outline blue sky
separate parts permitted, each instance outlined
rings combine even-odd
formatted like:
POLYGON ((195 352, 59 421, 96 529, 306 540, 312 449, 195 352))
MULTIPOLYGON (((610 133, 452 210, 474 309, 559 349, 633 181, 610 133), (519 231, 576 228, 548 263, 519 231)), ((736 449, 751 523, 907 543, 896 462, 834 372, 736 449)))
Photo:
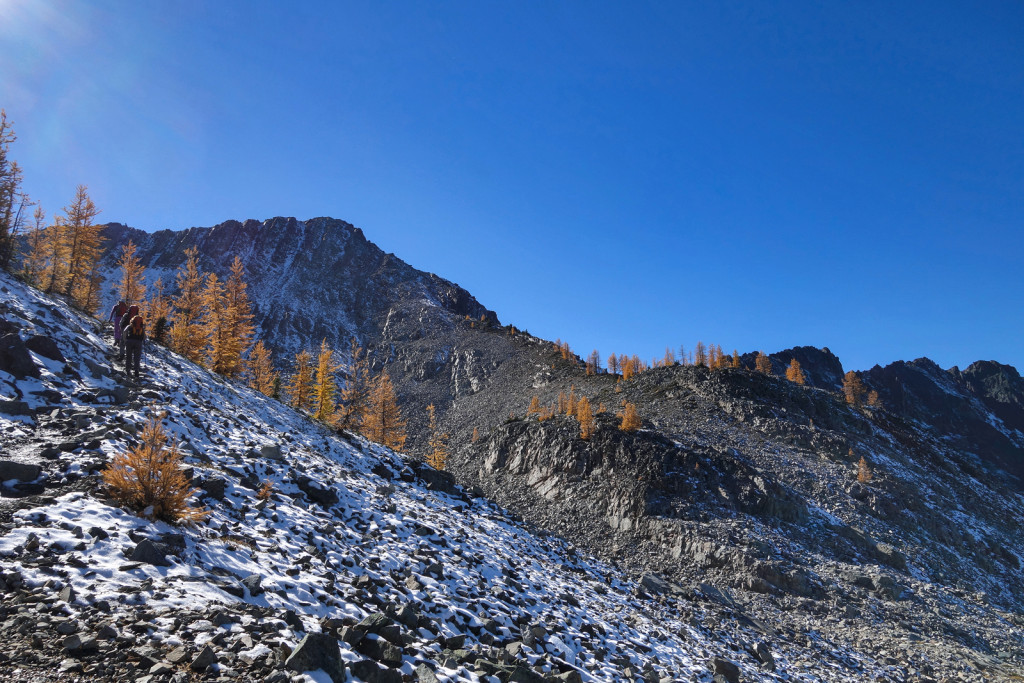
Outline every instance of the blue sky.
POLYGON ((945 367, 990 358, 1024 368, 1024 40, 1024 6, 1019 3, 375 2, 60 2, 0 0, 0 101, 20 136, 10 154, 24 166, 26 191, 53 215, 84 182, 106 219, 150 230, 213 225, 227 219, 333 216, 354 223, 385 250, 463 285, 503 319, 544 337, 568 340, 576 350, 661 355, 667 345, 718 343, 728 349, 773 351, 804 344, 829 347, 854 370, 926 355, 945 367))

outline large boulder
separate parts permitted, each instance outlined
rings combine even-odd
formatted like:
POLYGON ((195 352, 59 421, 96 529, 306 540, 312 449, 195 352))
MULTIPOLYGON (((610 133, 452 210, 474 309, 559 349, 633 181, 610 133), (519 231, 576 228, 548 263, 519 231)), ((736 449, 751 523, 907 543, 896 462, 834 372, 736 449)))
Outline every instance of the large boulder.
POLYGON ((17 379, 24 379, 29 377, 38 379, 41 375, 39 369, 32 358, 28 348, 17 333, 10 333, 0 336, 0 370, 9 373, 17 379))

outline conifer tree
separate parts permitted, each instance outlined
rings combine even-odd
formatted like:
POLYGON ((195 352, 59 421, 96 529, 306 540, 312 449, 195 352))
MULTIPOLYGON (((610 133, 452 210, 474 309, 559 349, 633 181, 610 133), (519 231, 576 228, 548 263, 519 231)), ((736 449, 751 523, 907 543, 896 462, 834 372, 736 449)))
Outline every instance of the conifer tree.
POLYGON ((53 225, 45 229, 43 239, 43 255, 46 265, 42 278, 42 284, 45 292, 52 293, 62 291, 67 280, 67 228, 63 216, 59 215, 55 217, 53 225))
POLYGON ((151 416, 141 432, 139 443, 129 452, 116 455, 101 475, 113 498, 134 509, 145 512, 153 518, 172 523, 188 523, 198 521, 206 517, 210 512, 190 505, 189 498, 199 491, 192 487, 190 479, 185 476, 183 455, 174 441, 169 444, 161 422, 165 414, 151 416))
POLYGON ((153 339, 158 343, 164 344, 165 332, 168 322, 172 315, 172 308, 169 298, 165 295, 162 278, 158 277, 153 286, 146 308, 146 318, 152 322, 153 328, 153 339))
POLYGON ((369 405, 362 427, 362 432, 365 437, 396 451, 401 451, 406 439, 405 424, 400 411, 390 378, 386 371, 377 376, 373 384, 369 405))
POLYGON ((247 293, 247 285, 244 278, 244 267, 240 258, 236 255, 230 268, 229 276, 224 285, 224 313, 223 324, 226 343, 222 360, 223 374, 229 377, 235 377, 243 371, 242 357, 248 351, 254 333, 253 316, 247 293))
POLYGON ((275 385, 279 376, 273 365, 272 359, 269 351, 261 340, 251 347, 245 366, 246 370, 246 380, 249 387, 267 396, 273 396, 275 385))
POLYGON ((695 347, 694 354, 694 364, 698 366, 706 366, 708 358, 705 344, 701 341, 698 341, 695 347))
POLYGON ((860 407, 866 390, 862 382, 857 373, 851 370, 845 373, 843 381, 843 390, 845 399, 847 403, 855 407, 860 407))
POLYGON ((294 364, 294 370, 285 388, 291 406, 300 410, 308 410, 311 404, 313 387, 313 374, 312 357, 309 351, 303 350, 296 354, 294 364))
POLYGON ((882 402, 877 391, 872 389, 868 394, 867 405, 870 407, 877 409, 881 409, 884 407, 882 402))
POLYGON ((786 379, 800 385, 805 385, 805 376, 798 361, 794 357, 786 371, 786 379))
POLYGON ((431 404, 427 406, 428 420, 428 428, 430 435, 428 441, 429 452, 427 458, 427 462, 435 469, 440 471, 445 469, 448 454, 447 447, 448 434, 441 432, 436 420, 435 406, 431 404))
POLYGON ((624 402, 622 409, 618 415, 621 419, 620 430, 629 432, 638 430, 642 423, 637 412, 635 404, 627 402, 624 402))
POLYGON ((772 375, 772 367, 770 359, 763 351, 759 351, 755 361, 755 371, 768 375, 772 375))
POLYGON ((738 350, 734 349, 732 357, 731 367, 738 369, 740 366, 740 357, 738 353, 738 350))
POLYGON ((667 368, 676 364, 676 359, 675 352, 671 347, 666 347, 665 354, 663 359, 663 363, 667 368))
POLYGON ((589 401, 586 397, 582 397, 578 402, 576 408, 576 418, 580 426, 580 435, 583 440, 588 440, 595 430, 595 421, 592 413, 592 409, 589 401))
POLYGON ((86 186, 80 184, 76 189, 76 194, 71 204, 64 207, 67 251, 67 277, 63 293, 68 296, 79 306, 85 308, 92 302, 97 290, 98 263, 103 239, 100 233, 101 227, 94 224, 94 220, 100 212, 95 206, 88 194, 86 186))
POLYGON ((21 191, 23 176, 19 163, 9 158, 9 147, 17 138, 4 110, 0 109, 0 268, 7 269, 15 250, 16 240, 19 231, 26 217, 26 211, 31 204, 26 194, 21 191))
POLYGON ((192 247, 185 252, 186 262, 179 267, 176 276, 178 294, 173 303, 175 313, 171 333, 172 347, 175 351, 194 362, 200 363, 206 340, 201 322, 203 314, 203 279, 198 263, 198 247, 192 247))
POLYGON ((314 379, 313 397, 314 419, 327 423, 332 422, 335 414, 337 386, 335 377, 335 373, 341 368, 340 364, 335 361, 333 352, 324 337, 319 351, 314 379))
POLYGON ((866 484, 873 480, 873 474, 864 456, 861 457, 858 463, 858 474, 857 478, 859 483, 866 484))
POLYGON ((369 364, 364 352, 354 337, 350 339, 349 352, 342 366, 345 376, 340 396, 341 400, 336 417, 336 422, 339 428, 351 431, 359 431, 368 409, 370 394, 372 388, 369 364))
POLYGON ((613 375, 619 374, 620 370, 618 359, 617 355, 613 353, 608 356, 607 363, 608 372, 613 375))
POLYGON ((536 395, 534 395, 531 400, 531 401, 527 410, 527 416, 540 413, 540 406, 539 397, 536 395))
POLYGON ((568 409, 568 402, 567 397, 564 391, 560 391, 558 396, 557 403, 557 414, 563 414, 567 413, 568 409))
POLYGON ((25 253, 22 262, 22 274, 26 282, 38 288, 43 286, 43 276, 47 269, 45 212, 41 206, 36 206, 33 214, 34 224, 32 229, 26 234, 25 253))
POLYGON ((118 295, 128 306, 141 303, 145 295, 146 288, 144 280, 144 270, 140 260, 136 256, 137 247, 130 239, 122 248, 121 255, 117 262, 117 266, 121 269, 121 277, 115 288, 118 295))
POLYGON ((600 362, 600 355, 599 351, 595 349, 588 356, 586 363, 586 373, 588 376, 597 374, 601 371, 600 362))
POLYGON ((627 358, 621 365, 621 380, 627 381, 631 379, 635 373, 635 367, 631 359, 627 358))
POLYGON ((566 414, 570 416, 574 416, 577 408, 578 399, 575 390, 575 386, 571 385, 569 394, 568 395, 566 403, 566 414))
POLYGON ((225 374, 233 348, 233 342, 230 338, 227 328, 227 320, 226 301, 224 295, 224 286, 215 273, 209 273, 206 277, 204 287, 201 294, 202 329, 206 332, 206 346, 207 364, 210 369, 219 374, 225 374))

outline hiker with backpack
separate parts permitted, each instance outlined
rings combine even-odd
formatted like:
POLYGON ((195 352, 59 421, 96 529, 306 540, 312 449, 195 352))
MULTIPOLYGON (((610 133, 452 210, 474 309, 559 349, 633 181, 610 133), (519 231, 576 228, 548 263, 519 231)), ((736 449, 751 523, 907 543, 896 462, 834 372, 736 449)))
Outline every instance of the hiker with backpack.
POLYGON ((114 342, 118 349, 118 357, 123 356, 123 350, 121 345, 122 341, 122 318, 127 313, 128 307, 123 299, 113 306, 108 321, 113 322, 114 338, 114 342))
POLYGON ((136 314, 128 318, 126 323, 122 330, 122 338, 125 351, 125 371, 130 377, 133 373, 135 379, 139 380, 141 359, 144 343, 146 338, 144 322, 141 315, 137 314, 137 307, 131 307, 136 309, 136 314))
POLYGON ((135 316, 139 315, 140 310, 138 305, 131 305, 122 317, 118 326, 120 329, 115 333, 120 339, 119 350, 117 360, 120 361, 124 359, 125 355, 124 334, 124 330, 131 322, 135 316))

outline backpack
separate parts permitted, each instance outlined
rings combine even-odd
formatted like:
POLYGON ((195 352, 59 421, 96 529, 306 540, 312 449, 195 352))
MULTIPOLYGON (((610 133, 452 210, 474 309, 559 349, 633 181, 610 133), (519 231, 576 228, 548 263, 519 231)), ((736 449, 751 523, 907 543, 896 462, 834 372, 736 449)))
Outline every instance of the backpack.
POLYGON ((115 312, 118 318, 123 317, 126 313, 128 306, 123 302, 121 302, 115 306, 115 312))
POLYGON ((125 327, 125 333, 132 339, 144 339, 144 323, 142 317, 139 315, 135 315, 131 320, 130 324, 125 327))

